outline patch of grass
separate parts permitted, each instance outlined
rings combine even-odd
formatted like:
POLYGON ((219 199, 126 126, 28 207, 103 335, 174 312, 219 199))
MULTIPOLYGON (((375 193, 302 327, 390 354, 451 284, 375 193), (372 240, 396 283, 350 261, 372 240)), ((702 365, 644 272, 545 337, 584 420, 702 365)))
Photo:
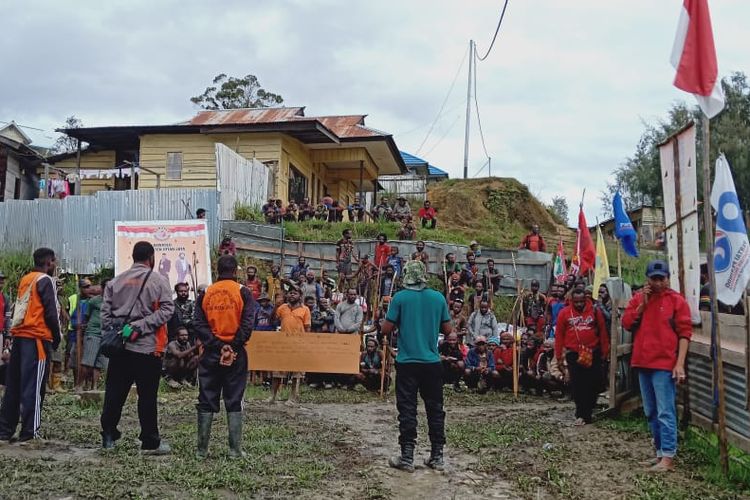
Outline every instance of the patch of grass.
MULTIPOLYGON (((300 389, 300 397, 302 404, 323 404, 327 403, 354 404, 366 403, 381 400, 378 392, 370 392, 359 386, 354 390, 349 390, 338 388, 334 388, 329 390, 319 389, 312 389, 303 383, 300 389)), ((270 390, 254 385, 248 385, 245 394, 245 400, 250 401, 264 401, 270 397, 270 390)), ((285 401, 289 396, 290 391, 289 386, 285 386, 279 392, 278 397, 280 401, 285 401)))
POLYGON ((264 217, 260 209, 237 201, 233 207, 235 220, 243 221, 264 222, 264 217))
MULTIPOLYGON (((725 477, 720 468, 717 436, 697 427, 689 427, 686 432, 680 432, 677 464, 694 478, 711 485, 717 496, 710 498, 728 498, 738 495, 750 496, 750 455, 735 447, 730 446, 730 460, 729 475, 725 477)), ((642 439, 649 439, 649 433, 646 420, 641 412, 635 412, 597 422, 597 426, 636 436, 642 439)), ((660 483, 644 476, 640 481, 643 496, 636 498, 708 498, 699 496, 679 497, 680 491, 675 491, 675 496, 659 497, 650 496, 652 490, 658 491, 660 483)))
POLYGON ((283 415, 246 409, 243 443, 248 459, 228 461, 227 429, 224 411, 214 418, 209 460, 200 461, 195 458, 195 414, 196 390, 160 391, 160 428, 164 438, 172 445, 173 455, 160 458, 144 458, 139 455, 137 410, 134 397, 128 397, 120 427, 124 435, 112 452, 98 451, 100 405, 83 405, 72 395, 50 395, 45 402, 42 427, 45 437, 82 448, 80 460, 64 450, 49 458, 19 453, 2 455, 4 464, 11 471, 0 485, 0 497, 16 497, 62 496, 118 498, 216 498, 230 496, 296 496, 300 491, 317 487, 334 469, 339 474, 347 471, 347 462, 355 451, 340 449, 336 430, 311 421, 296 419, 283 415))

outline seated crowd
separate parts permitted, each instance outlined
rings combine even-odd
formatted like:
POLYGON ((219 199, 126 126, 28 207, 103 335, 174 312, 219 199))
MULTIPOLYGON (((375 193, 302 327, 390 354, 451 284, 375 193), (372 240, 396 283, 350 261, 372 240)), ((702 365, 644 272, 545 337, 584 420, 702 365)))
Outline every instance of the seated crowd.
MULTIPOLYGON (((372 221, 386 221, 397 222, 402 225, 400 231, 404 236, 399 239, 413 239, 416 230, 413 221, 414 215, 407 199, 399 195, 394 203, 390 203, 388 198, 384 196, 369 212, 359 197, 355 197, 352 203, 348 205, 332 198, 330 195, 326 195, 316 204, 312 203, 309 198, 304 198, 299 204, 291 200, 285 207, 281 199, 269 199, 267 203, 262 206, 261 211, 266 222, 270 224, 279 224, 283 222, 301 222, 309 220, 317 220, 331 222, 343 222, 345 212, 349 222, 363 222, 368 218, 372 221)), ((416 216, 419 220, 422 228, 435 229, 437 224, 437 212, 429 200, 425 200, 422 207, 417 211, 416 216)))

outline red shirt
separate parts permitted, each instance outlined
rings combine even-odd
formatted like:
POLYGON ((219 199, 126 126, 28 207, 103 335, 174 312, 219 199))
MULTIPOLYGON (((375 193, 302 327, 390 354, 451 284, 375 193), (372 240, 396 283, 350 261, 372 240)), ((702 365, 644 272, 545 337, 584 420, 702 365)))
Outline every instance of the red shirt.
POLYGON ((436 216, 436 212, 434 208, 433 207, 425 208, 423 207, 419 209, 418 213, 418 217, 421 219, 431 220, 435 218, 436 216))
POLYGON ((388 258, 390 254, 391 248, 387 243, 381 244, 376 244, 375 246, 374 257, 375 265, 379 267, 385 266, 388 258))
POLYGON ((592 302, 587 300, 583 311, 579 313, 572 305, 564 307, 558 315, 555 333, 555 354, 558 359, 563 357, 564 348, 578 353, 580 343, 591 349, 600 348, 602 358, 609 354, 609 341, 604 317, 600 310, 594 308, 592 302))
POLYGON ((493 355, 495 362, 496 369, 499 370, 504 367, 509 367, 512 371, 513 361, 513 351, 512 347, 505 347, 499 346, 493 351, 493 355))
MULTIPOLYGON (((634 340, 631 361, 631 366, 636 367, 671 371, 676 363, 677 359, 678 346, 680 338, 690 339, 692 334, 692 326, 690 310, 687 302, 682 295, 671 289, 667 289, 660 293, 650 295, 642 313, 640 326, 634 334, 634 340)), ((622 324, 625 329, 630 330, 638 318, 637 308, 643 301, 643 292, 638 292, 632 298, 628 304, 622 319, 622 324)))
POLYGON ((256 277, 252 280, 246 280, 245 286, 251 291, 254 300, 258 300, 261 294, 262 286, 262 282, 256 277))
POLYGON ((542 236, 538 234, 530 233, 524 237, 519 248, 524 248, 533 251, 543 252, 546 251, 546 245, 542 236))

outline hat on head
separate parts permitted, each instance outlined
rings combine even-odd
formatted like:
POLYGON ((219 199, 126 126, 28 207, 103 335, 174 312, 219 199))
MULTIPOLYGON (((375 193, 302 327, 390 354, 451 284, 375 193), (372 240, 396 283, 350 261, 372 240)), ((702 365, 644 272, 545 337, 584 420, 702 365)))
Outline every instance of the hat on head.
POLYGON ((469 245, 469 246, 473 246, 478 245, 478 242, 476 240, 472 240, 469 245))
POLYGON ((489 344, 493 344, 499 346, 500 344, 500 340, 497 336, 493 336, 489 338, 487 342, 489 344))
POLYGON ((653 260, 648 264, 646 272, 646 276, 650 278, 658 276, 663 277, 669 277, 669 267, 667 262, 663 260, 657 259, 658 260, 653 260))
POLYGON ((420 290, 426 287, 427 281, 425 264, 420 260, 413 260, 407 262, 404 268, 403 277, 403 284, 405 288, 420 290))
POLYGON ((263 293, 259 296, 258 301, 270 300, 270 299, 267 293, 263 293))
POLYGON ((485 336, 481 336, 480 334, 475 340, 474 344, 476 345, 481 343, 486 344, 487 342, 487 340, 485 336))
POLYGON ((87 278, 83 278, 79 280, 79 288, 87 288, 91 286, 92 285, 91 281, 87 278))
POLYGON ((2 271, 0 269, 0 279, 5 279, 6 277, 2 271))

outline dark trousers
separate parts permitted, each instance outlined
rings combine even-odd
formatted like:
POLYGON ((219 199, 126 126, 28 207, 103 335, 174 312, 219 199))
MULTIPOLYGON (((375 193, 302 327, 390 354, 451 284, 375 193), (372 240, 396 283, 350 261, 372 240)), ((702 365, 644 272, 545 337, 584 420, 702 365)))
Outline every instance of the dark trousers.
POLYGON ((396 400, 400 432, 399 439, 399 444, 415 443, 417 438, 417 394, 420 394, 424 402, 427 417, 430 440, 432 444, 445 444, 445 414, 443 407, 442 364, 438 363, 396 363, 396 400))
POLYGON ((442 365, 443 375, 443 384, 457 384, 462 379, 464 372, 464 368, 456 361, 441 361, 442 365))
POLYGON ((135 383, 138 396, 138 414, 141 430, 139 437, 142 449, 155 449, 159 447, 161 442, 158 427, 157 396, 160 380, 162 361, 160 357, 127 351, 121 355, 110 359, 106 378, 104 403, 101 418, 102 434, 108 435, 117 440, 121 435, 117 427, 121 418, 122 411, 131 387, 135 383))
POLYGON ((598 394, 601 387, 601 356, 598 351, 594 351, 592 364, 590 368, 585 368, 577 363, 578 353, 570 350, 566 355, 567 364, 570 371, 570 375, 572 394, 576 408, 576 418, 581 418, 589 424, 592 420, 592 414, 598 398, 598 394))
POLYGON ((49 360, 51 347, 49 342, 42 342, 46 353, 46 359, 39 359, 37 341, 33 339, 16 337, 13 341, 10 359, 6 371, 6 387, 0 410, 0 440, 9 440, 14 434, 20 418, 21 424, 19 439, 25 440, 37 437, 41 422, 41 411, 49 368, 49 360))
POLYGON ((220 409, 220 399, 223 395, 226 412, 240 412, 242 408, 242 402, 247 383, 248 371, 247 355, 245 350, 241 349, 232 365, 227 367, 219 366, 220 352, 213 350, 206 350, 200 363, 198 373, 200 387, 197 408, 199 412, 205 412, 218 413, 220 409))

